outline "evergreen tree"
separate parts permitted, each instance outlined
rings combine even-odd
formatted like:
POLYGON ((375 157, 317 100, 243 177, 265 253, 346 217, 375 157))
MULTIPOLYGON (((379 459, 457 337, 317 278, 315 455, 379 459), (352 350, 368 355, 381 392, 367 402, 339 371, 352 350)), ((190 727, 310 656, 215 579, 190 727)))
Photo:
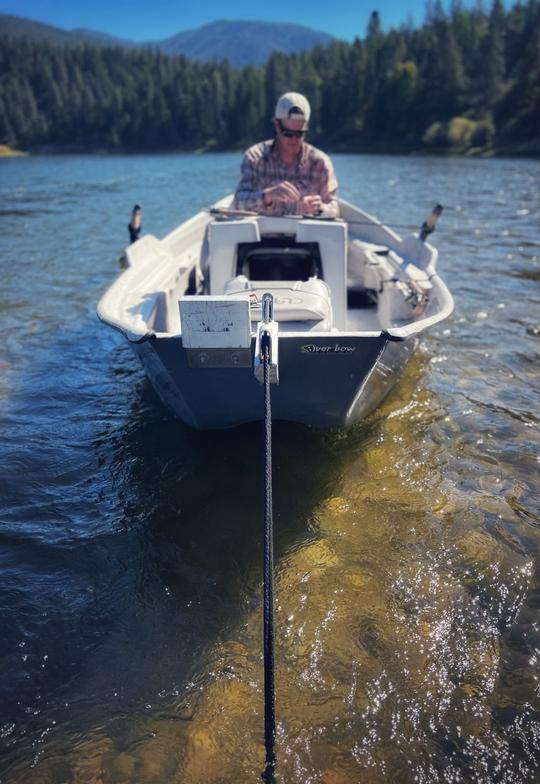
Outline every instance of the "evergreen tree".
POLYGON ((129 50, 83 46, 69 49, 24 39, 0 38, 0 140, 16 146, 77 145, 88 148, 131 149, 186 149, 244 146, 271 134, 270 116, 277 97, 288 89, 306 93, 312 104, 310 140, 330 146, 356 149, 371 145, 421 146, 422 142, 465 146, 497 143, 539 144, 540 125, 540 0, 528 0, 505 11, 502 0, 493 0, 488 14, 480 1, 471 9, 461 0, 452 0, 448 14, 440 0, 428 0, 425 23, 416 29, 411 24, 383 33, 379 12, 371 13, 364 40, 357 38, 350 44, 338 41, 298 54, 273 53, 265 67, 233 70, 228 63, 204 64, 143 49, 129 50))
POLYGON ((484 57, 485 64, 484 75, 485 90, 484 97, 486 107, 491 110, 502 93, 505 74, 505 52, 504 29, 504 11, 501 0, 494 0, 489 19, 489 25, 487 34, 485 38, 484 57))

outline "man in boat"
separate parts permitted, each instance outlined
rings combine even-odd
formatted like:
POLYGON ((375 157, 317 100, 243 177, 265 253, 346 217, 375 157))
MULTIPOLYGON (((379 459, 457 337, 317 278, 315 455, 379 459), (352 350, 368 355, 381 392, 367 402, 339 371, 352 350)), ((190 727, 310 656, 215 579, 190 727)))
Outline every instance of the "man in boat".
POLYGON ((241 178, 235 194, 234 208, 270 215, 297 214, 321 214, 329 217, 339 215, 336 195, 338 185, 331 160, 327 155, 305 141, 305 136, 308 130, 311 111, 309 101, 300 93, 288 92, 280 97, 276 104, 273 121, 274 138, 254 145, 246 151, 241 167, 241 178))

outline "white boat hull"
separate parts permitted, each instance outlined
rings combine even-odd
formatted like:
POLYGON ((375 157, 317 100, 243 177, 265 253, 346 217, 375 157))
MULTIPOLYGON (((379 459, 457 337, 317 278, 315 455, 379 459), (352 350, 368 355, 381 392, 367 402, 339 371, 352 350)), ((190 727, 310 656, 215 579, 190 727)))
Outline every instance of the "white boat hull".
POLYGON ((198 429, 228 428, 263 418, 263 389, 257 378, 256 334, 261 325, 263 292, 272 292, 275 306, 274 321, 279 359, 279 383, 272 385, 272 418, 327 428, 345 428, 368 416, 388 394, 419 342, 420 334, 452 313, 453 299, 436 271, 437 251, 413 235, 403 240, 373 217, 345 202, 340 202, 341 219, 331 222, 296 216, 285 218, 227 215, 230 199, 224 199, 213 212, 200 213, 161 240, 149 235, 128 247, 128 268, 103 296, 98 306, 99 318, 125 335, 141 360, 149 378, 163 402, 186 424, 198 429), (196 287, 204 275, 204 287, 196 287))

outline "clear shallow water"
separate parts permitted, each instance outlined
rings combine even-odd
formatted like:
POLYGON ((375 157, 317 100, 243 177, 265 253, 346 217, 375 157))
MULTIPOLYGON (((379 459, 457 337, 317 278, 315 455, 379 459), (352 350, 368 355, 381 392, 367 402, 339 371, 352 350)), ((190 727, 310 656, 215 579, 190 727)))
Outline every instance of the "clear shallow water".
MULTIPOLYGON (((4 784, 76 782, 255 782, 262 768, 260 429, 255 425, 224 433, 196 433, 175 422, 155 397, 129 348, 95 317, 95 303, 117 272, 131 206, 143 203, 143 230, 159 235, 230 190, 237 178, 239 155, 206 156, 77 157, 20 159, 0 161, 1 230, 0 465, 1 498, 0 781, 4 784)), ((392 396, 365 424, 346 433, 332 434, 281 424, 274 428, 279 762, 283 782, 337 784, 397 782, 534 782, 540 755, 539 616, 538 412, 540 339, 526 330, 540 321, 540 161, 335 156, 342 195, 393 224, 417 226, 438 200, 447 207, 433 240, 441 252, 440 268, 456 299, 455 315, 427 338, 392 396)))

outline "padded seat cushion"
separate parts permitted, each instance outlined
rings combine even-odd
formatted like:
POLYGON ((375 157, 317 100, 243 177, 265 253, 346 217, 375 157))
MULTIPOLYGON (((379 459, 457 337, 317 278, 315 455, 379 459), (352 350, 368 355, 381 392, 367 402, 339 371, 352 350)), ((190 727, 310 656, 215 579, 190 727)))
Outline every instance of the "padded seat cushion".
POLYGON ((251 296, 252 308, 257 314, 257 308, 261 306, 263 294, 269 292, 274 296, 274 319, 279 322, 284 321, 290 322, 305 321, 325 322, 328 327, 332 321, 332 311, 330 301, 330 290, 324 281, 314 278, 307 281, 249 281, 245 276, 241 275, 227 282, 224 289, 224 294, 238 294, 247 291, 251 296))

